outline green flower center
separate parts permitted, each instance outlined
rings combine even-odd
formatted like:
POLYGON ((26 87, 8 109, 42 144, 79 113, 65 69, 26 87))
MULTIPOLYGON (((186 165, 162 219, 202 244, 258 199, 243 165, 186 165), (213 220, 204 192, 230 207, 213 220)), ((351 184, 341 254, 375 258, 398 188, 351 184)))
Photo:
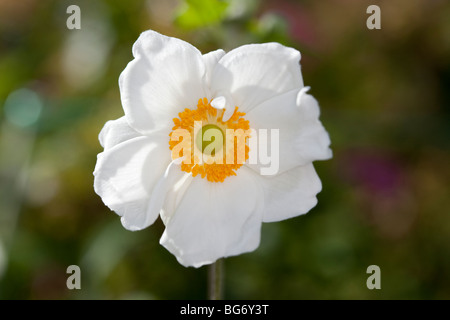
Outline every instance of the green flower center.
POLYGON ((223 147, 225 140, 223 131, 216 125, 212 124, 208 124, 204 126, 197 134, 195 142, 197 147, 206 155, 215 156, 215 153, 220 151, 223 147))

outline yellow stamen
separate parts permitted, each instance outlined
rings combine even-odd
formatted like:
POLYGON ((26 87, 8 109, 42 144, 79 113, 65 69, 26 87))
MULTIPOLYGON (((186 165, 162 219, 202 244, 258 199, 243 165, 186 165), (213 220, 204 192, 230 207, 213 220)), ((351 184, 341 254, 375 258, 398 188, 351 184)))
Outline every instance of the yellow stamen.
POLYGON ((175 148, 176 152, 172 152, 172 158, 175 159, 184 156, 181 166, 181 170, 188 173, 192 172, 193 177, 199 175, 211 182, 223 182, 228 176, 235 175, 237 170, 242 166, 242 156, 238 157, 239 150, 243 147, 238 144, 239 140, 239 135, 233 136, 234 146, 222 136, 227 132, 227 128, 244 135, 245 147, 245 161, 249 156, 249 148, 247 144, 249 136, 249 121, 242 117, 246 114, 238 111, 238 107, 236 107, 232 116, 226 121, 222 121, 225 110, 218 110, 212 107, 206 98, 199 99, 196 110, 186 108, 184 111, 179 113, 179 118, 173 118, 174 126, 170 135, 169 148, 173 151, 174 147, 178 145, 184 139, 180 139, 179 129, 183 129, 190 133, 190 145, 184 151, 189 154, 179 154, 179 149, 175 148), (221 146, 217 140, 211 139, 205 137, 205 132, 211 129, 221 133, 223 145, 221 146), (202 127, 199 132, 194 133, 195 122, 201 122, 202 127), (196 147, 202 157, 206 160, 201 162, 195 150, 196 147), (205 154, 206 149, 211 149, 210 144, 213 148, 212 154, 205 154), (177 134, 173 134, 176 130, 177 134))

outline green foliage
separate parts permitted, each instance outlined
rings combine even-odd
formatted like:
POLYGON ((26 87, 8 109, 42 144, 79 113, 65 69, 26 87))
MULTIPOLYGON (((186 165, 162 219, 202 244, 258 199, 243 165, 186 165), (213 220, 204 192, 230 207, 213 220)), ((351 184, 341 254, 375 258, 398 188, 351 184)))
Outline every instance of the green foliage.
POLYGON ((180 27, 189 30, 196 29, 209 26, 218 25, 224 20, 229 3, 225 0, 185 0, 180 7, 175 20, 176 24, 180 27))

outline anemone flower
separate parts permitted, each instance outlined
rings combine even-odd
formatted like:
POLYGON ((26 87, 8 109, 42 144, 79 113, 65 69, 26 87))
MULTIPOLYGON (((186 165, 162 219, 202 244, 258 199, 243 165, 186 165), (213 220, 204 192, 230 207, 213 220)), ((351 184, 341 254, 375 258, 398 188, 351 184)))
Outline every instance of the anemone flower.
POLYGON ((259 245, 262 222, 275 222, 303 214, 315 206, 322 184, 313 166, 312 161, 329 159, 331 155, 329 136, 319 120, 319 107, 317 101, 307 93, 309 87, 304 87, 300 66, 300 52, 277 43, 251 44, 239 47, 226 53, 221 49, 202 55, 200 51, 186 42, 151 31, 146 31, 140 35, 132 50, 134 58, 126 67, 120 76, 119 83, 124 116, 106 123, 98 136, 104 151, 99 154, 94 173, 94 188, 105 204, 120 216, 124 228, 134 231, 148 227, 160 216, 166 228, 159 242, 175 256, 181 265, 198 267, 213 263, 219 258, 237 255, 255 250, 259 245), (266 155, 271 150, 272 159, 266 155))

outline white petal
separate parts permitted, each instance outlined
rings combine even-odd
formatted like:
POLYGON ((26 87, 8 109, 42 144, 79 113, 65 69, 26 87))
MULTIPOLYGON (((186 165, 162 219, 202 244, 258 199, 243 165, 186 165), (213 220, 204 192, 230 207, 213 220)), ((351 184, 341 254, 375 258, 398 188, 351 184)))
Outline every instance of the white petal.
MULTIPOLYGON (((223 96, 218 96, 211 101, 211 105, 212 107, 218 109, 216 110, 221 110, 225 108, 226 106, 226 98, 223 96)), ((224 121, 226 121, 225 119, 224 121)))
POLYGON ((160 243, 176 256, 181 265, 198 267, 212 263, 222 257, 236 255, 256 249, 259 244, 263 202, 262 191, 255 181, 255 174, 245 167, 241 167, 235 176, 228 177, 223 183, 212 183, 199 177, 194 178, 184 194, 177 209, 166 222, 166 229, 161 238, 160 243))
POLYGON ((235 105, 233 100, 229 94, 227 93, 219 92, 215 95, 217 96, 211 102, 211 106, 219 110, 225 109, 225 111, 222 117, 222 121, 227 122, 235 112, 235 105))
POLYGON ((225 51, 221 49, 217 49, 219 50, 212 51, 208 53, 203 55, 203 59, 206 69, 205 78, 205 82, 208 100, 210 100, 213 98, 210 91, 210 87, 212 74, 215 67, 219 60, 225 55, 225 51))
POLYGON ((213 94, 220 92, 229 92, 232 96, 240 111, 247 112, 262 102, 274 96, 291 90, 295 88, 301 89, 303 86, 303 82, 299 64, 300 58, 300 54, 297 50, 283 46, 277 43, 267 43, 263 44, 253 44, 242 46, 231 51, 220 59, 214 70, 211 82, 213 94))
POLYGON ((165 197, 163 206, 160 213, 161 219, 166 226, 171 217, 178 207, 180 203, 183 198, 186 191, 189 187, 193 179, 192 174, 184 172, 180 170, 177 176, 173 178, 173 182, 166 191, 166 195, 165 197))
POLYGON ((329 149, 330 141, 328 134, 319 120, 319 107, 316 100, 310 95, 305 93, 301 90, 293 90, 289 92, 275 97, 266 101, 248 113, 245 118, 249 120, 251 128, 256 129, 259 144, 263 142, 263 136, 260 129, 267 129, 267 140, 263 146, 259 145, 258 152, 263 152, 265 147, 271 158, 271 164, 263 164, 259 159, 257 164, 249 164, 250 167, 261 173, 261 168, 271 166, 278 167, 277 173, 281 173, 300 165, 305 165, 315 160, 323 160, 331 158, 331 150, 329 149), (278 130, 279 134, 278 145, 271 145, 272 130, 278 130), (278 150, 278 157, 275 151, 273 150, 278 150), (296 105, 299 99, 300 104, 296 105), (301 95, 298 100, 298 95, 301 95))
POLYGON ((204 83, 205 67, 201 53, 197 49, 186 42, 175 38, 167 37, 153 31, 146 31, 140 35, 133 47, 134 60, 130 62, 120 76, 119 82, 122 103, 129 125, 142 134, 147 134, 161 129, 164 134, 169 134, 173 124, 172 120, 182 109, 196 107, 199 99, 205 97, 204 83))
POLYGON ((165 224, 171 216, 180 202, 192 180, 192 173, 187 173, 181 170, 180 165, 182 162, 183 158, 177 158, 171 162, 164 175, 160 179, 156 185, 150 199, 149 212, 159 211, 162 220, 165 224))
POLYGON ((122 217, 121 221, 124 227, 130 230, 140 230, 152 224, 158 216, 160 208, 153 208, 153 211, 149 211, 150 199, 155 186, 171 161, 166 137, 155 135, 151 137, 138 137, 119 144, 99 154, 94 173, 94 189, 108 207, 122 217))
POLYGON ((109 149, 122 142, 141 136, 142 135, 130 127, 124 116, 120 118, 115 120, 111 120, 107 122, 102 129, 99 135, 99 139, 101 146, 105 148, 105 149, 109 149))
POLYGON ((264 190, 265 198, 265 202, 263 218, 263 222, 274 222, 294 217, 306 213, 317 204, 316 194, 320 192, 322 187, 321 182, 312 164, 297 167, 282 174, 270 177, 260 176, 260 184, 264 190))
POLYGON ((311 88, 310 86, 306 86, 302 88, 299 92, 297 96, 296 103, 297 101, 297 105, 300 105, 302 97, 303 97, 303 95, 307 93, 311 88))
POLYGON ((316 99, 310 94, 300 92, 297 98, 297 105, 301 114, 301 124, 304 128, 301 133, 301 136, 297 137, 295 141, 295 146, 298 154, 302 156, 305 161, 326 160, 332 158, 332 152, 329 147, 331 142, 327 132, 320 121, 319 122, 320 110, 319 105, 316 99))
POLYGON ((167 196, 168 192, 173 190, 175 183, 187 174, 181 170, 180 165, 182 161, 182 158, 177 158, 170 163, 165 172, 163 176, 161 176, 157 183, 156 183, 150 198, 149 205, 147 211, 149 216, 150 216, 157 212, 160 213, 162 209, 167 196))

